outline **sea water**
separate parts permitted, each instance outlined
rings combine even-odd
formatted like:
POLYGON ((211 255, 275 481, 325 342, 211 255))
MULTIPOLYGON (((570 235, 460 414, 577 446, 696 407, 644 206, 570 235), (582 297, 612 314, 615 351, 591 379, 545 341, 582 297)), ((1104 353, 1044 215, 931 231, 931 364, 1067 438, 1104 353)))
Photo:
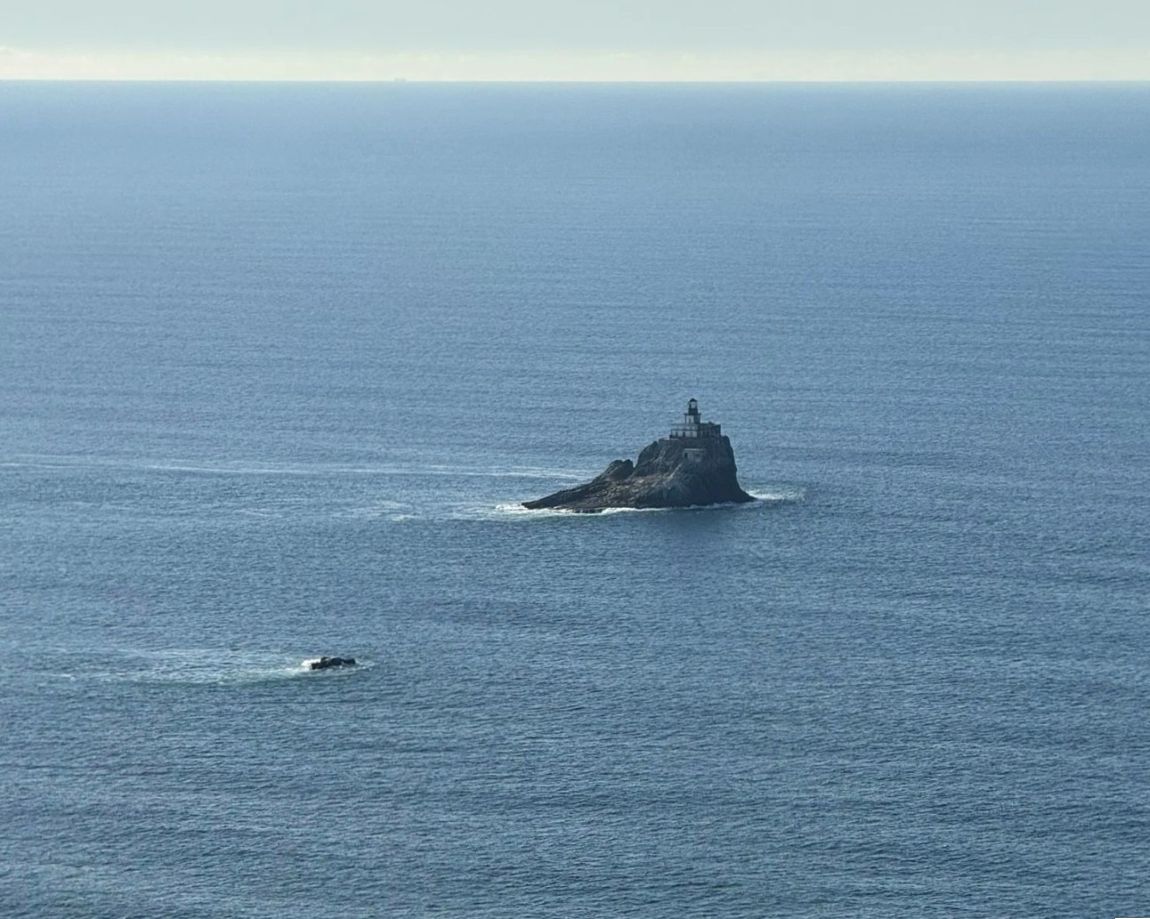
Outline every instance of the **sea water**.
POLYGON ((542 917, 1115 916, 1150 914, 1150 94, 1144 86, 784 86, 3 85, 0 101, 0 912, 6 917, 542 917), (589 515, 524 512, 517 503, 578 482, 666 433, 691 397, 731 436, 750 507, 589 515), (356 670, 310 673, 301 662, 326 653, 360 658, 356 670))

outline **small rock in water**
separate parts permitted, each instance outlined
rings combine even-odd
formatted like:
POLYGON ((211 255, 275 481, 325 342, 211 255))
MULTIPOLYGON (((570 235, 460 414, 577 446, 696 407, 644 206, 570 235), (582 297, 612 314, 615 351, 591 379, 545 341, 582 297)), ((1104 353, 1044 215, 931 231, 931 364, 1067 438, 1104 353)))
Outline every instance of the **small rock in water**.
POLYGON ((358 665, 356 659, 352 658, 333 657, 323 656, 317 660, 311 660, 306 662, 308 670, 321 670, 342 667, 349 667, 358 665))

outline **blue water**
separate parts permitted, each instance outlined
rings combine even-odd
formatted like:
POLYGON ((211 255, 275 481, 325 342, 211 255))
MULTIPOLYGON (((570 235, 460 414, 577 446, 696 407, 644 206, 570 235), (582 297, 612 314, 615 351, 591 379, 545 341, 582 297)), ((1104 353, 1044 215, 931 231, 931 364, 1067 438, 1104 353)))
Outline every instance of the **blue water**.
POLYGON ((1143 87, 786 87, 144 86, 0 84, 0 914, 6 917, 642 917, 1109 917, 1150 915, 1150 89, 1143 87), (515 511, 516 503, 586 478, 668 430, 690 395, 732 436, 744 486, 764 500, 748 507, 583 516, 515 511), (367 664, 354 672, 306 674, 299 662, 321 654, 355 655, 367 664))

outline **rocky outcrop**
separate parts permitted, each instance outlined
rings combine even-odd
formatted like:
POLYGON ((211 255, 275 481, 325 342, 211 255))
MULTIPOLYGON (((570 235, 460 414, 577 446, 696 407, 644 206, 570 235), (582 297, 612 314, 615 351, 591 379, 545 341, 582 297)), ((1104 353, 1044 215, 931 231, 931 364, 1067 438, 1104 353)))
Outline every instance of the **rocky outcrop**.
POLYGON ((344 667, 353 667, 357 665, 357 661, 353 658, 330 657, 324 656, 314 660, 305 661, 308 670, 323 670, 344 667))
POLYGON ((668 508, 749 502, 755 499, 742 490, 737 480, 733 450, 727 435, 691 437, 669 437, 655 441, 642 450, 634 464, 629 460, 614 460, 601 474, 591 481, 523 504, 528 509, 563 509, 581 512, 596 512, 611 508, 668 508))

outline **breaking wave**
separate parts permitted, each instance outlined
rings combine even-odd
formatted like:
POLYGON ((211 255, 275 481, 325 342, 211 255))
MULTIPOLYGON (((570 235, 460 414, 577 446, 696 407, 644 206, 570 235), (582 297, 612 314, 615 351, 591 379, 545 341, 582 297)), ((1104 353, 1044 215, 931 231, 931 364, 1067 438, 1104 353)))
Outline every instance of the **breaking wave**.
POLYGON ((772 488, 758 488, 747 492, 759 502, 770 504, 791 503, 803 501, 806 495, 806 489, 796 486, 780 486, 772 488))
POLYGON ((583 512, 561 508, 527 509, 520 503, 499 503, 492 508, 476 509, 476 516, 482 515, 495 519, 538 519, 551 517, 591 519, 621 514, 631 514, 718 511, 742 511, 758 509, 766 505, 793 503, 805 500, 805 489, 793 486, 781 486, 770 488, 760 488, 748 491, 755 501, 739 503, 734 502, 711 505, 700 505, 681 508, 608 508, 595 512, 583 512))
POLYGON ((70 680, 92 679, 101 682, 217 686, 255 684, 297 679, 330 678, 336 676, 348 676, 373 667, 373 661, 357 657, 357 666, 317 671, 308 669, 308 660, 318 659, 316 654, 300 653, 241 652, 216 649, 182 649, 150 650, 118 649, 95 654, 65 654, 55 661, 48 675, 70 680))

